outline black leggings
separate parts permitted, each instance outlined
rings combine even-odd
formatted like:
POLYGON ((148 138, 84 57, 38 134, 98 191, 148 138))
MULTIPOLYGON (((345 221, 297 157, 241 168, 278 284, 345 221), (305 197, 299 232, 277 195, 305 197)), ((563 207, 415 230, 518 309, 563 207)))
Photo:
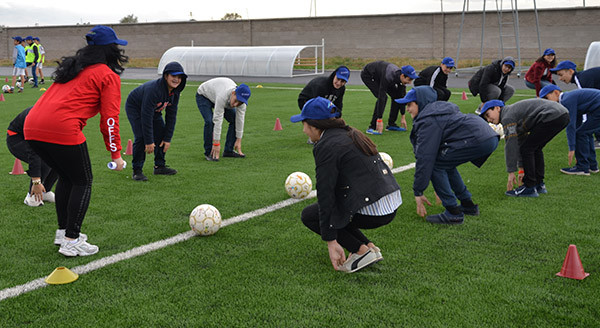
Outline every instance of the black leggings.
POLYGON ((66 229, 66 237, 75 239, 79 237, 81 226, 90 202, 92 183, 92 174, 90 160, 86 142, 78 145, 62 145, 31 140, 29 140, 30 147, 42 158, 42 160, 58 173, 59 179, 56 188, 56 209, 59 229, 66 229))
MULTIPOLYGON (((7 135, 7 146, 9 150, 15 157, 24 162, 30 164, 27 172, 30 177, 39 176, 46 191, 50 192, 57 180, 58 176, 45 162, 43 162, 24 139, 22 134, 10 136, 7 135)), ((30 179, 28 193, 31 192, 32 183, 30 179)))
MULTIPOLYGON (((352 220, 346 227, 337 230, 337 242, 343 247, 350 252, 355 253, 359 250, 361 245, 366 245, 371 241, 358 229, 374 229, 386 225, 392 221, 396 214, 396 210, 393 213, 382 216, 370 216, 357 213, 353 216, 352 220)), ((301 219, 305 226, 314 232, 320 235, 319 210, 318 203, 314 203, 304 208, 301 215, 301 219)))

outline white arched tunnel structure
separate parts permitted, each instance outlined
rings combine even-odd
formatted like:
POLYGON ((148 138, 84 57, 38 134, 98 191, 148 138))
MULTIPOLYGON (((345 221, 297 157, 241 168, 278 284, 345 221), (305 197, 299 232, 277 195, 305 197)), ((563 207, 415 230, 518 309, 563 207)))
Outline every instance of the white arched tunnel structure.
POLYGON ((168 62, 177 61, 182 65, 187 75, 230 76, 259 76, 290 77, 304 75, 322 74, 324 65, 324 45, 314 45, 312 46, 265 46, 243 47, 174 47, 167 50, 162 56, 158 66, 158 74, 160 74, 168 62), (307 61, 299 57, 301 52, 308 48, 314 48, 314 56, 307 61), (302 64, 303 69, 300 74, 294 74, 294 69, 298 64, 302 64))

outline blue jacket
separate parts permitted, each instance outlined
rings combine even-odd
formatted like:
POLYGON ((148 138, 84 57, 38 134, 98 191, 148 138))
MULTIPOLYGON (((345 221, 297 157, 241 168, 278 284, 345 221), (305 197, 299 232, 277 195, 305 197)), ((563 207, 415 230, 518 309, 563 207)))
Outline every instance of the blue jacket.
POLYGON ((575 151, 576 141, 575 137, 577 128, 582 125, 582 117, 585 113, 590 120, 590 115, 600 115, 600 90, 585 88, 562 93, 560 97, 560 103, 569 110, 570 121, 566 129, 568 145, 570 151, 575 151))
MULTIPOLYGON (((413 122, 413 126, 410 137, 416 159, 416 164, 413 188, 414 196, 421 196, 429 184, 434 166, 437 158, 440 153, 466 147, 476 146, 492 137, 498 138, 498 134, 483 120, 476 115, 461 113, 458 106, 449 102, 437 101, 437 92, 429 86, 414 87, 416 94, 419 111, 413 122)), ((471 162, 479 167, 486 161, 488 156, 484 156, 471 162)))
POLYGON ((600 67, 596 67, 588 69, 584 71, 574 73, 571 82, 577 84, 576 80, 579 81, 578 88, 587 88, 600 89, 600 67))
POLYGON ((169 94, 167 84, 165 78, 168 73, 177 72, 184 72, 183 68, 178 62, 171 62, 165 66, 162 77, 156 80, 147 82, 136 88, 129 94, 126 103, 126 107, 127 115, 130 120, 141 120, 143 133, 144 144, 150 144, 154 142, 153 131, 153 123, 154 119, 160 117, 163 110, 165 111, 165 129, 163 141, 170 142, 172 138, 174 131, 179 100, 181 91, 185 88, 187 76, 183 74, 181 84, 169 94))

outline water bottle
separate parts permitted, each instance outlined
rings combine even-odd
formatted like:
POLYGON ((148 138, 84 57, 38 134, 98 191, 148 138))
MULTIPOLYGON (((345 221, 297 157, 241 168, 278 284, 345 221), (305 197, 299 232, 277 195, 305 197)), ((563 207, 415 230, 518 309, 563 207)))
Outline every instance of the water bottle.
MULTIPOLYGON (((107 163, 107 167, 112 170, 116 169, 117 165, 114 161, 110 161, 112 162, 107 163)), ((125 160, 123 164, 123 169, 125 169, 127 164, 127 163, 125 160)))

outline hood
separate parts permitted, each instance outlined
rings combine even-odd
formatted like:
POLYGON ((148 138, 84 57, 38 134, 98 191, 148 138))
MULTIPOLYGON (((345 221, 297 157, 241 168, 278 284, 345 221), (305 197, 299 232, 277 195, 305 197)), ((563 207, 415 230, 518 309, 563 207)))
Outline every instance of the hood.
POLYGON ((418 86, 413 88, 414 91, 415 89, 416 98, 417 98, 416 102, 419 108, 419 113, 423 109, 429 104, 433 102, 437 101, 437 93, 432 87, 428 86, 418 86))
MULTIPOLYGON (((516 64, 516 63, 513 57, 512 56, 508 56, 503 59, 502 60, 500 64, 500 68, 502 68, 502 66, 505 62, 510 61, 511 61, 516 64)), ((515 67, 514 66, 508 74, 511 74, 515 67)))
POLYGON ((177 72, 182 72, 184 73, 180 75, 182 80, 180 84, 174 91, 182 92, 184 88, 185 88, 187 79, 187 75, 184 72, 182 65, 177 62, 169 62, 165 67, 162 74, 163 78, 163 82, 167 74, 177 72))
POLYGON ((432 88, 428 86, 420 86, 412 88, 416 93, 417 100, 416 102, 419 107, 419 112, 416 118, 421 119, 428 116, 443 115, 448 114, 455 113, 459 111, 458 107, 455 104, 443 101, 437 101, 437 92, 432 88), (439 104, 435 106, 428 106, 433 103, 439 104))

